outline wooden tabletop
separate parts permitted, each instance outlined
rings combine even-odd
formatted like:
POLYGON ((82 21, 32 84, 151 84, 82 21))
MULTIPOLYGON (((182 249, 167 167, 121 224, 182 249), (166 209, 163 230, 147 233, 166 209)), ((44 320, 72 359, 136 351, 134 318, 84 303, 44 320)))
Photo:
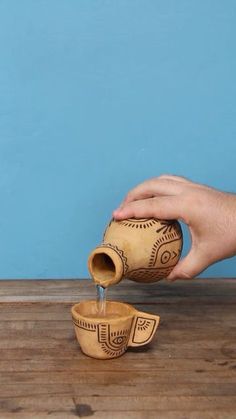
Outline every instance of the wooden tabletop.
POLYGON ((139 284, 126 280, 108 290, 108 299, 132 303, 137 309, 161 315, 161 322, 156 335, 151 344, 145 347, 129 349, 122 357, 104 361, 89 358, 82 354, 75 337, 70 311, 72 304, 81 300, 95 298, 95 286, 90 280, 0 281, 0 418, 72 418, 79 417, 117 419, 236 419, 236 279, 200 279, 192 281, 178 281, 172 284, 165 281, 153 284, 139 284))

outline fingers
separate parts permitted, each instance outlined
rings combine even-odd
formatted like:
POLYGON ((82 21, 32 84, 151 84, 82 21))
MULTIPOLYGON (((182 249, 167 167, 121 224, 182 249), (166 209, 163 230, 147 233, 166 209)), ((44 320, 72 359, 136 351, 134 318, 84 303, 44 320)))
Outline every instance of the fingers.
POLYGON ((129 202, 122 207, 118 209, 113 212, 113 217, 118 220, 130 218, 148 218, 171 219, 182 219, 182 212, 183 208, 181 199, 179 197, 171 196, 164 197, 163 195, 159 197, 151 198, 135 201, 129 202))
POLYGON ((187 256, 179 261, 172 271, 169 275, 167 279, 171 280, 182 279, 189 279, 193 278, 199 274, 204 270, 210 265, 210 263, 202 253, 198 252, 195 250, 191 249, 187 256))
POLYGON ((176 195, 180 194, 183 190, 183 183, 174 181, 172 179, 164 178, 154 178, 146 181, 140 184, 130 191, 124 200, 122 205, 132 201, 144 199, 152 197, 159 195, 176 195))
POLYGON ((159 179, 166 179, 170 180, 175 181, 186 183, 194 183, 188 179, 184 177, 168 174, 164 174, 159 176, 159 179))

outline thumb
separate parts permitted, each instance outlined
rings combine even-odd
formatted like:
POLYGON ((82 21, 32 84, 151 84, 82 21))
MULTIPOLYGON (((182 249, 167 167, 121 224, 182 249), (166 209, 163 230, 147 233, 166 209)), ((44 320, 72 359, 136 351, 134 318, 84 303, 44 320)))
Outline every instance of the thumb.
POLYGON ((200 251, 196 249, 192 248, 191 248, 190 252, 187 255, 187 256, 180 260, 176 266, 174 268, 167 278, 167 279, 171 280, 182 279, 189 279, 193 278, 199 274, 208 267, 210 263, 207 261, 205 255, 200 251))

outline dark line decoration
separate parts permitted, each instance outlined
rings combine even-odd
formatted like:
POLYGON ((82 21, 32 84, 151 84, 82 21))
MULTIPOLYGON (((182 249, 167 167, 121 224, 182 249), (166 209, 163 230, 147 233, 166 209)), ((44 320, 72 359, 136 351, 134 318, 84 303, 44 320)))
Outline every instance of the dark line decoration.
POLYGON ((149 327, 151 323, 151 321, 146 319, 139 318, 139 321, 137 325, 137 329, 140 331, 147 330, 149 327))
POLYGON ((103 242, 105 237, 105 236, 109 227, 111 226, 112 222, 114 222, 114 219, 112 218, 109 223, 106 227, 104 232, 103 235, 103 242))
POLYGON ((118 356, 124 353, 127 348, 129 339, 130 329, 125 329, 120 331, 116 331, 112 332, 111 329, 110 324, 106 323, 101 323, 98 327, 98 340, 104 352, 111 357, 118 356))
POLYGON ((171 252, 167 250, 166 251, 165 250, 161 256, 161 263, 164 264, 168 263, 171 258, 171 252))
POLYGON ((151 328, 151 333, 148 333, 148 337, 144 340, 141 342, 136 339, 136 334, 135 332, 132 338, 132 342, 138 344, 144 344, 151 339, 154 333, 156 324, 156 320, 154 319, 147 319, 143 317, 137 317, 135 322, 134 329, 135 331, 137 328, 137 331, 149 331, 151 328))
POLYGON ((143 228, 145 229, 151 227, 156 224, 160 222, 159 221, 158 219, 150 218, 152 219, 147 219, 143 218, 145 219, 128 219, 120 221, 118 221, 121 225, 133 228, 143 228))
POLYGON ((174 266, 169 266, 171 267, 155 268, 140 268, 132 270, 128 272, 126 278, 135 280, 138 282, 142 282, 143 278, 144 279, 148 282, 154 282, 154 281, 166 278, 172 270, 174 266))
MULTIPOLYGON (((169 240, 167 238, 166 242, 164 239, 164 243, 160 244, 160 239, 156 241, 156 242, 153 246, 149 262, 149 267, 155 267, 158 255, 158 254, 161 250, 162 246, 166 246, 168 244, 179 240, 179 238, 175 238, 177 239, 169 240)), ((181 251, 181 246, 178 250, 178 254, 174 251, 171 252, 167 250, 164 251, 161 257, 161 263, 163 263, 164 264, 169 262, 169 260, 172 260, 179 256, 181 251), (169 255, 169 256, 168 260, 167 257, 165 260, 165 256, 167 256, 167 251, 169 255)))
POLYGON ((72 316, 74 325, 80 328, 88 331, 95 332, 97 328, 97 325, 93 323, 88 322, 80 319, 76 319, 73 317, 72 316))
POLYGON ((160 221, 161 227, 156 230, 157 233, 163 232, 163 234, 172 233, 172 230, 174 234, 178 235, 177 231, 176 231, 178 228, 178 224, 176 222, 170 221, 160 221))

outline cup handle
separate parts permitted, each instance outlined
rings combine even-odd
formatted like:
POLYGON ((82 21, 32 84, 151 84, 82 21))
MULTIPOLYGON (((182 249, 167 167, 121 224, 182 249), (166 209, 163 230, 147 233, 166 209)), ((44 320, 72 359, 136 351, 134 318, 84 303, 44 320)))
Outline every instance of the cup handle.
POLYGON ((159 324, 160 318, 159 316, 154 315, 143 312, 137 311, 135 315, 134 315, 130 336, 128 346, 136 347, 137 346, 141 346, 149 343, 152 339, 154 335, 159 324))

